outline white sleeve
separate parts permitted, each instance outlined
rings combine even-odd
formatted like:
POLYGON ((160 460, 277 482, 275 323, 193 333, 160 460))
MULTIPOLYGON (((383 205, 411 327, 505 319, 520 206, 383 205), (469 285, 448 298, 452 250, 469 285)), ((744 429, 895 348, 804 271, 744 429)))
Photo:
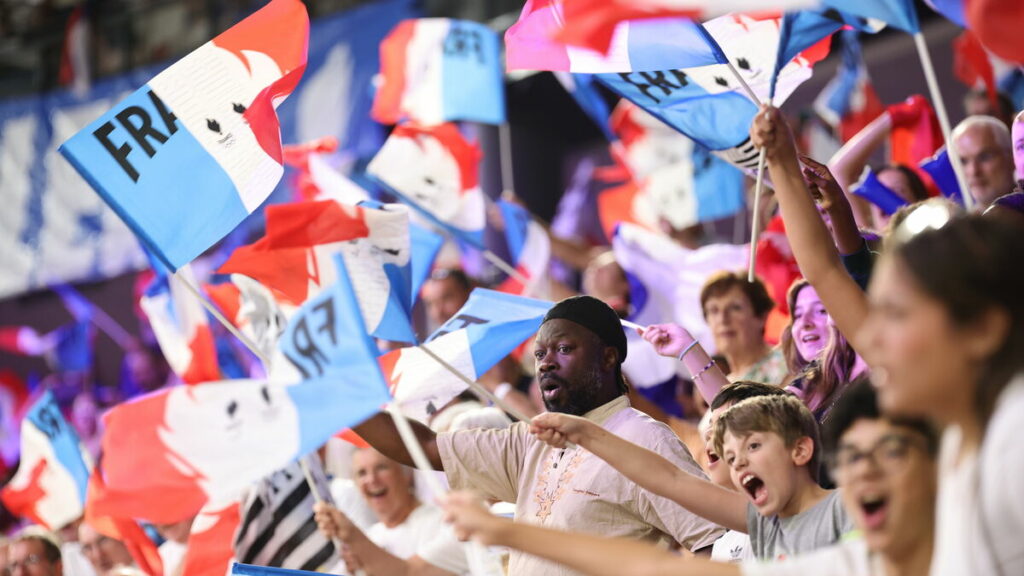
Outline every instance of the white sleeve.
POLYGON ((869 553, 863 540, 858 538, 844 541, 838 544, 776 562, 749 562, 742 564, 741 568, 743 576, 802 576, 808 574, 819 576, 877 576, 877 572, 872 571, 869 553))

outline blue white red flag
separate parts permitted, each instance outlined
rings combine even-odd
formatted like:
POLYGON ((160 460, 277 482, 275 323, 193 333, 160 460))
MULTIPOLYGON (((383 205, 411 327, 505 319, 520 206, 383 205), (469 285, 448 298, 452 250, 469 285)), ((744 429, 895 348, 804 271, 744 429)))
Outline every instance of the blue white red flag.
POLYGON ((439 227, 460 239, 482 249, 485 224, 485 207, 483 193, 478 182, 478 175, 481 152, 477 146, 466 141, 453 123, 427 127, 410 124, 404 124, 395 128, 381 149, 367 167, 367 174, 417 211, 428 225, 439 227))
POLYGON ((861 52, 856 31, 843 32, 842 59, 835 76, 825 87, 814 102, 814 110, 839 136, 840 140, 844 142, 856 134, 885 110, 881 103, 871 82, 861 52))
POLYGON ((701 25, 693 20, 679 18, 624 22, 615 25, 601 49, 587 48, 568 45, 554 38, 565 31, 571 31, 576 22, 568 18, 561 0, 527 0, 518 21, 505 33, 507 66, 509 70, 543 70, 588 73, 610 73, 648 71, 700 66, 727 62, 725 56, 701 25))
POLYGON ((401 21, 383 41, 380 48, 381 82, 376 94, 371 114, 376 121, 386 124, 396 124, 403 120, 432 125, 458 120, 500 125, 505 119, 504 82, 498 35, 485 25, 475 22, 442 18, 422 18, 401 21))
POLYGON ((106 499, 97 513, 144 519, 157 523, 173 523, 194 515, 209 501, 222 502, 236 496, 240 489, 316 449, 339 430, 356 425, 380 409, 391 398, 376 360, 377 348, 367 329, 341 255, 334 257, 338 282, 313 298, 297 311, 281 340, 281 349, 306 377, 300 383, 283 385, 256 380, 231 380, 195 386, 164 389, 115 407, 104 418, 103 454, 104 482, 114 496, 106 499))
POLYGON ((901 197, 884 184, 880 182, 874 172, 868 169, 864 178, 853 191, 853 193, 871 202, 880 208, 884 214, 891 215, 897 211, 902 206, 907 205, 907 201, 901 197))
POLYGON ((927 159, 918 165, 927 173, 938 188, 942 195, 962 205, 963 201, 960 188, 945 148, 944 146, 932 157, 927 159))
POLYGON ((172 371, 186 384, 197 384, 203 382, 216 381, 222 378, 217 358, 217 349, 206 312, 199 300, 193 294, 182 287, 181 280, 193 286, 198 286, 190 265, 186 264, 177 270, 178 280, 173 280, 165 274, 157 274, 140 301, 140 306, 148 318, 158 344, 172 371))
POLYGON ((213 245, 259 207, 276 186, 283 172, 280 130, 275 108, 296 86, 305 68, 309 23, 304 5, 296 0, 276 0, 207 43, 161 73, 61 146, 62 154, 172 272, 213 245))
MULTIPOLYGON (((468 301, 452 318, 431 335, 423 346, 474 381, 514 350, 537 331, 545 314, 553 306, 551 302, 536 300, 478 288, 472 292, 468 301)), ((410 347, 392 351, 379 358, 380 365, 390 385, 393 396, 407 415, 425 422, 438 410, 467 388, 466 384, 448 371, 418 347, 410 347)))
POLYGON ((411 299, 409 216, 407 208, 401 205, 369 205, 351 206, 326 200, 269 206, 266 211, 266 235, 255 243, 238 248, 217 272, 240 274, 250 277, 271 289, 283 305, 298 306, 334 282, 336 270, 332 259, 335 254, 342 254, 351 273, 367 323, 375 337, 412 343, 414 335, 408 321, 411 299))
POLYGON ((607 102, 596 88, 594 75, 588 74, 577 74, 555 71, 554 76, 601 131, 610 142, 615 141, 616 137, 610 128, 609 123, 611 111, 607 102))
MULTIPOLYGON (((756 167, 757 152, 749 140, 749 126, 759 106, 740 91, 741 86, 725 64, 717 64, 695 68, 667 69, 659 71, 622 74, 601 74, 597 77, 611 89, 708 149, 715 151, 733 164, 745 168, 756 167)), ((780 18, 759 20, 741 15, 719 17, 704 24, 761 102, 767 99, 778 50, 780 18)), ((803 80, 810 78, 812 64, 825 56, 823 51, 813 50, 802 54, 787 64, 779 74, 774 102, 781 105, 803 80)))
POLYGON ((15 515, 28 518, 52 530, 56 530, 82 516, 92 462, 80 442, 75 430, 64 418, 52 394, 46 390, 28 411, 21 425, 21 463, 17 472, 0 493, 4 504, 15 515))
POLYGON ((537 298, 547 297, 546 284, 548 267, 551 256, 550 240, 545 230, 539 223, 535 222, 527 210, 516 204, 500 200, 498 204, 504 223, 504 234, 512 265, 526 283, 513 276, 507 278, 495 289, 506 293, 537 298))

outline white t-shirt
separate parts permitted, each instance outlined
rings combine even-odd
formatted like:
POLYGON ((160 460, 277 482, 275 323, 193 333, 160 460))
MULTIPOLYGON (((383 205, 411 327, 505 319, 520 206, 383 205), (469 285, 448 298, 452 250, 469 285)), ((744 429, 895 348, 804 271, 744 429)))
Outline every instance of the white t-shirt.
POLYGON ((165 576, 174 576, 178 573, 179 567, 183 561, 187 550, 187 546, 171 540, 168 540, 159 546, 158 550, 163 566, 163 572, 165 576))
POLYGON ((722 537, 715 541, 712 548, 711 559, 719 562, 736 563, 755 559, 749 537, 746 533, 733 530, 729 530, 722 537))
POLYGON ((504 576, 504 571, 501 550, 489 548, 476 544, 461 542, 457 539, 450 525, 444 524, 437 532, 435 537, 423 543, 418 547, 416 555, 428 563, 432 565, 452 573, 461 575, 484 576, 504 576))
POLYGON ((744 562, 741 568, 743 576, 884 576, 884 567, 879 559, 872 557, 863 539, 859 538, 848 538, 842 542, 804 554, 789 557, 784 560, 769 562, 744 562))
POLYGON ((427 504, 420 504, 408 517, 405 521, 393 528, 389 528, 379 521, 368 529, 366 533, 367 537, 378 546, 398 558, 406 559, 416 555, 419 545, 433 538, 440 527, 444 525, 443 512, 437 507, 427 504))
POLYGON ((61 553, 64 576, 96 576, 93 568, 90 562, 86 559, 81 551, 81 545, 77 542, 66 542, 61 545, 61 553))
POLYGON ((939 483, 935 548, 930 571, 932 576, 979 574, 999 576, 1016 576, 1024 573, 1024 500, 1019 492, 1021 479, 1024 475, 1024 445, 1020 440, 1020 420, 1024 412, 1024 375, 1018 375, 999 396, 994 413, 987 426, 980 454, 971 454, 956 462, 963 435, 957 426, 949 426, 943 435, 939 461, 939 483))

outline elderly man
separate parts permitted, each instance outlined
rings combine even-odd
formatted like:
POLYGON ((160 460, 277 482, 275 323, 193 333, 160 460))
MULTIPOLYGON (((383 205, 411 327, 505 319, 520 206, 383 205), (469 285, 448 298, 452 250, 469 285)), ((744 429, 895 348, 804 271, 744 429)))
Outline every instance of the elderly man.
POLYGON ((1012 192, 1014 185, 1014 166, 1010 133, 1005 124, 990 116, 969 116, 956 126, 951 136, 957 151, 961 157, 969 190, 976 201, 978 211, 984 211, 999 197, 1012 192))
POLYGON ((134 560, 128 550, 122 542, 99 533, 95 528, 83 521, 78 527, 79 541, 83 554, 92 566, 97 576, 106 576, 117 568, 134 566, 134 560))
POLYGON ((53 535, 38 528, 30 527, 20 533, 9 546, 6 572, 12 576, 63 576, 63 568, 60 549, 53 535))
MULTIPOLYGON (((506 430, 466 430, 436 435, 424 426, 416 426, 416 432, 434 468, 445 471, 452 488, 475 488, 488 498, 516 503, 516 520, 562 529, 650 541, 675 541, 693 552, 708 549, 724 530, 669 501, 642 490, 595 456, 577 447, 556 450, 537 440, 529 433, 529 425, 521 422, 506 430)), ((577 296, 558 303, 548 312, 535 339, 534 356, 544 403, 548 410, 580 415, 600 424, 603 428, 657 452, 691 474, 704 476, 686 449, 668 427, 629 407, 621 366, 626 354, 626 340, 618 317, 609 306, 590 296, 577 296)), ((358 433, 378 450, 401 462, 412 463, 388 416, 381 413, 356 428, 358 433)), ((575 574, 567 568, 513 551, 508 572, 514 576, 547 576, 575 574)))

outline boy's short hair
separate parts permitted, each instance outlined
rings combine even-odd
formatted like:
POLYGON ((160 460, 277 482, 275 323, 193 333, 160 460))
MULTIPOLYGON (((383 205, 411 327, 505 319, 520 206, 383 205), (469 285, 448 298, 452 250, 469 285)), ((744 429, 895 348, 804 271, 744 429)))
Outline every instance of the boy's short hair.
POLYGON ((791 393, 777 386, 754 381, 740 380, 723 387, 711 402, 710 409, 715 410, 728 404, 737 403, 747 399, 764 396, 785 395, 791 395, 791 393))
POLYGON ((40 526, 34 525, 30 525, 21 530, 11 541, 11 544, 26 541, 37 541, 42 545, 44 557, 50 562, 54 563, 61 560, 60 538, 52 532, 40 526))
POLYGON ((809 437, 812 441, 812 455, 806 466, 812 480, 817 481, 819 475, 820 457, 820 443, 818 425, 812 413, 799 399, 792 395, 785 394, 750 398, 734 405, 719 416, 715 424, 714 437, 714 445, 716 453, 723 454, 724 435, 727 431, 736 436, 746 436, 754 432, 773 433, 781 437, 786 447, 793 447, 801 437, 809 437))
POLYGON ((706 306, 709 299, 724 294, 734 288, 739 288, 749 300, 755 315, 760 318, 766 317, 775 306, 775 302, 771 298, 764 283, 756 276, 753 282, 749 281, 746 271, 721 271, 710 275, 701 289, 700 299, 702 314, 706 315, 706 306))
POLYGON ((939 436, 937 430, 927 421, 920 419, 887 416, 882 414, 878 405, 876 392, 867 376, 861 376, 854 380, 838 399, 831 409, 823 425, 822 435, 824 452, 829 455, 834 455, 838 447, 841 437, 860 419, 876 420, 884 419, 896 426, 908 428, 920 434, 925 438, 928 454, 933 457, 937 455, 939 444, 939 436))

